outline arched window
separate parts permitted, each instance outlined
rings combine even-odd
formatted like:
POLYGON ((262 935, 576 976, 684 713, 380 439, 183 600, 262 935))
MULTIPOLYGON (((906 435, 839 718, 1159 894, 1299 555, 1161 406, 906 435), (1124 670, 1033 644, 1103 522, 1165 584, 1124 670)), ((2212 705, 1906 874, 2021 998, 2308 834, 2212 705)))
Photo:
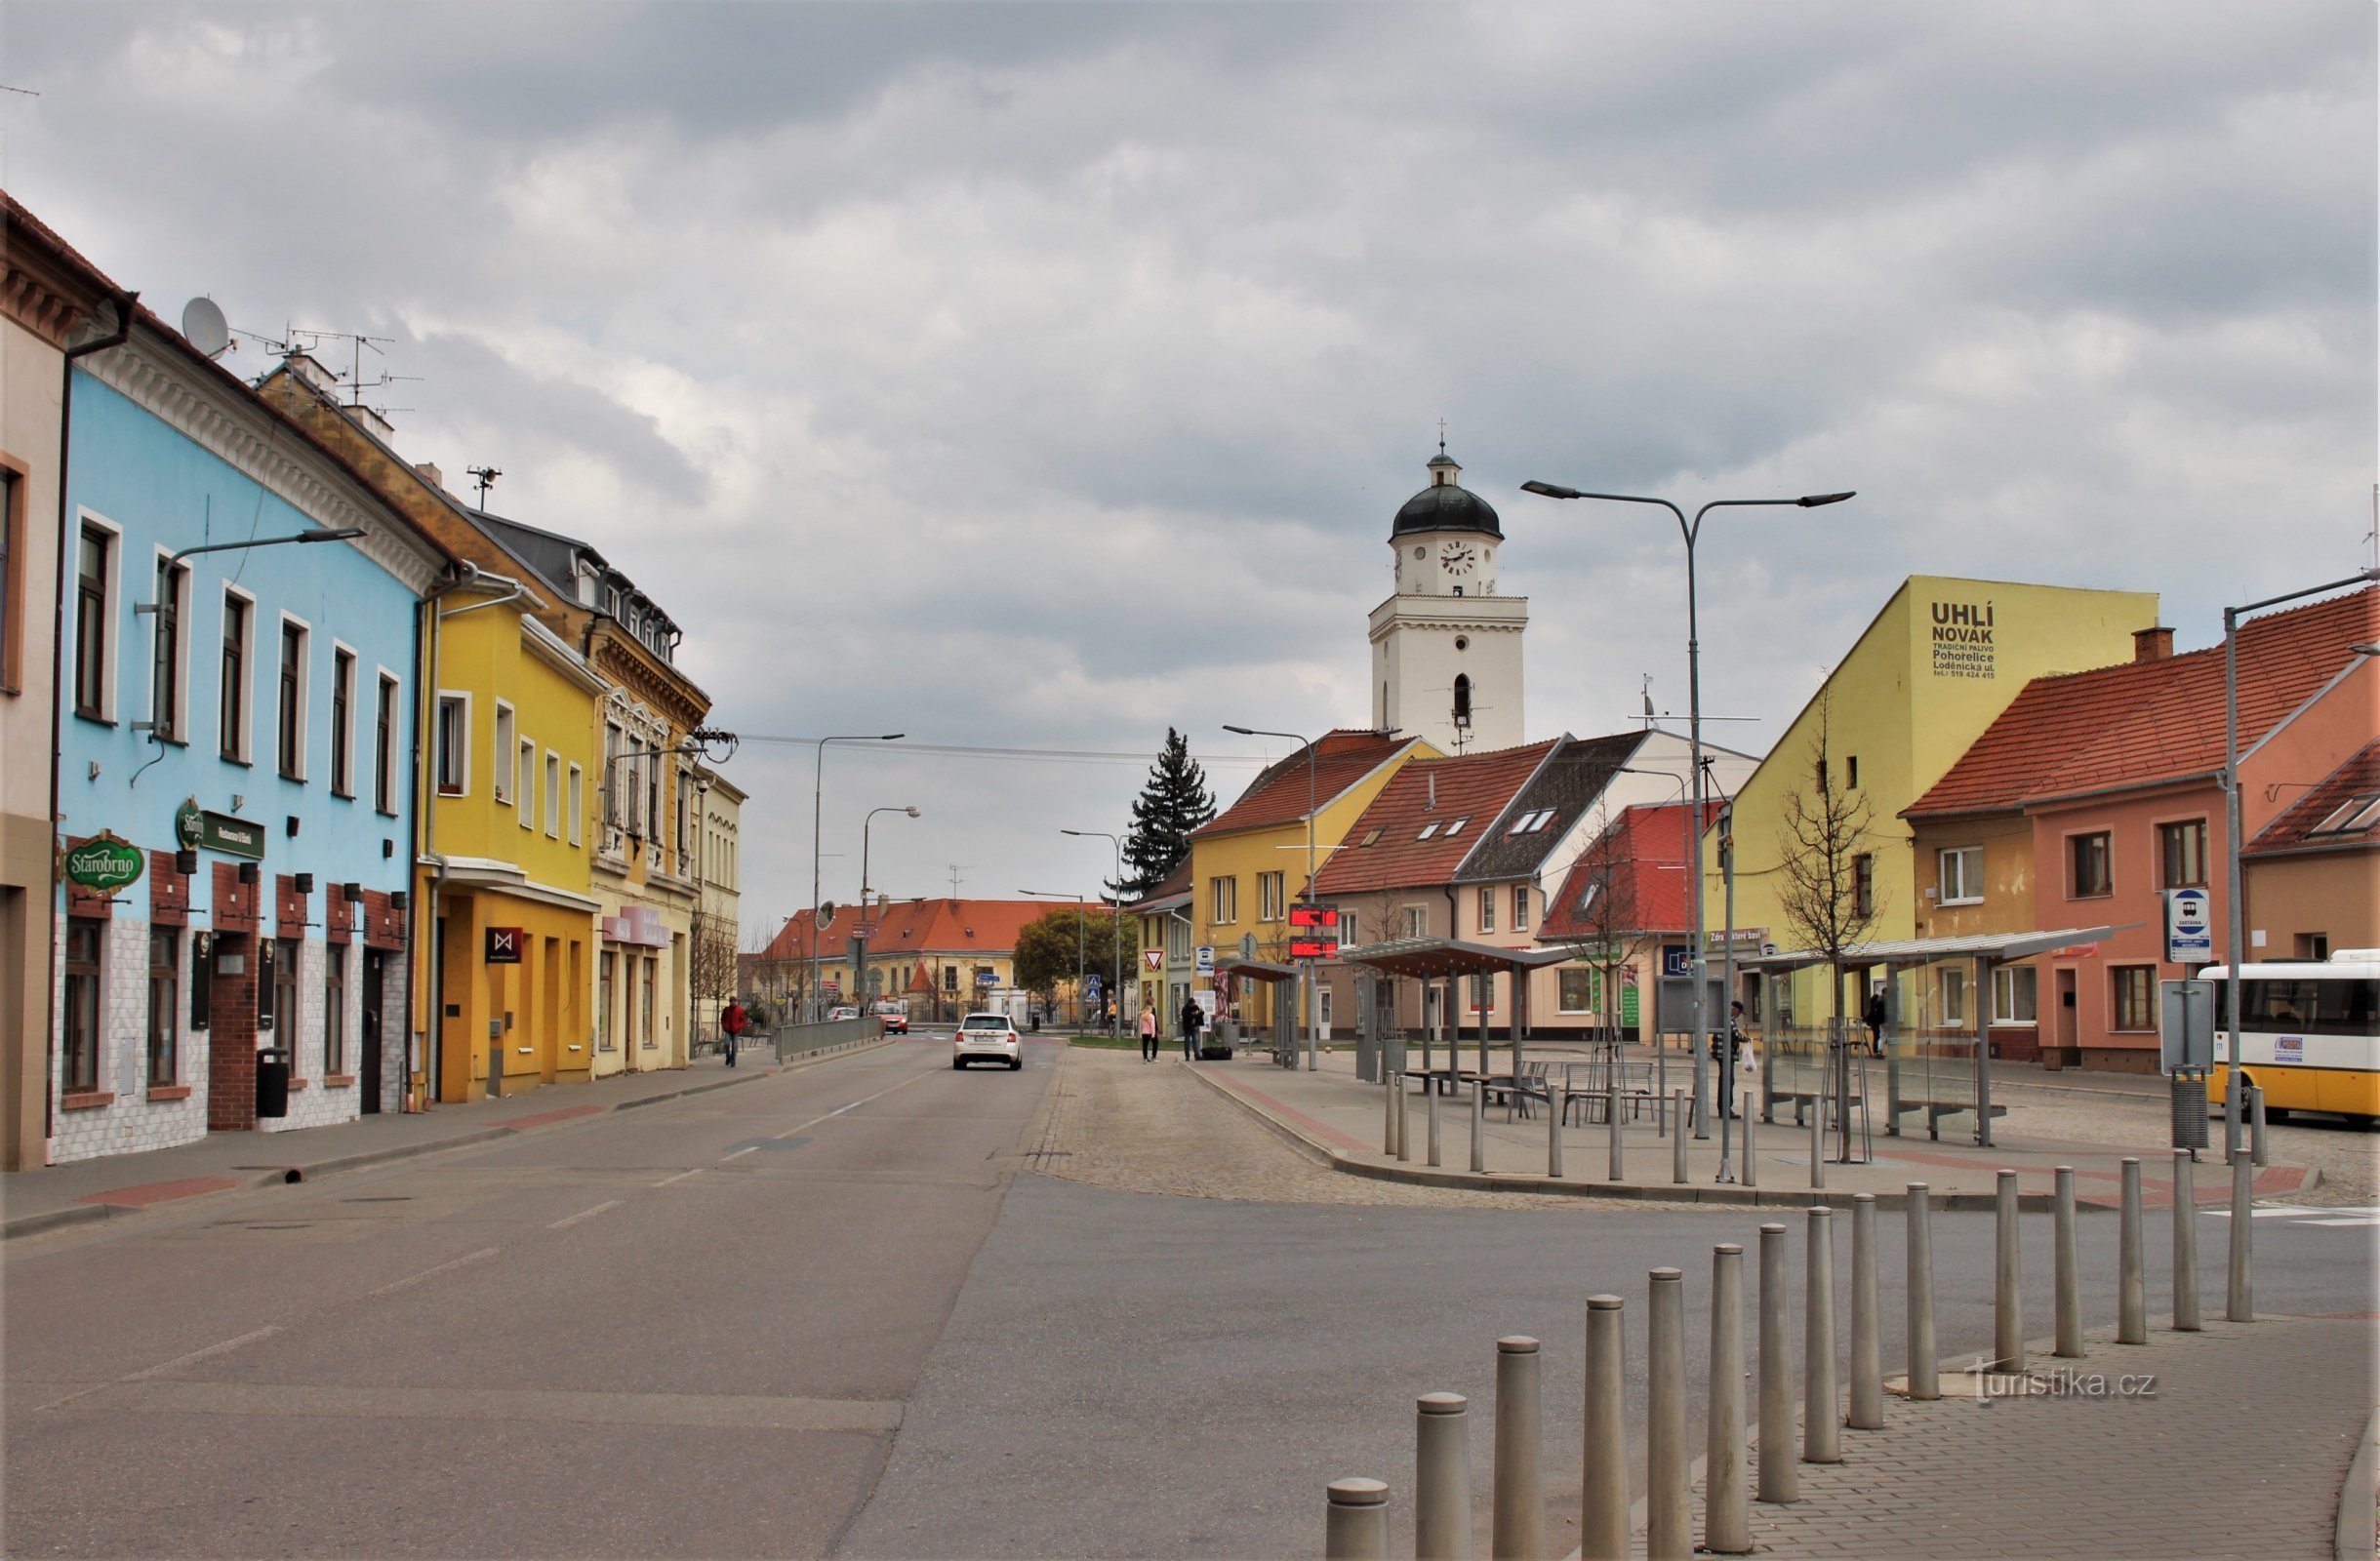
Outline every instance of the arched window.
POLYGON ((1453 710, 1453 721, 1458 726, 1469 726, 1472 721, 1472 684, 1467 674, 1458 674, 1453 685, 1454 705, 1453 710))

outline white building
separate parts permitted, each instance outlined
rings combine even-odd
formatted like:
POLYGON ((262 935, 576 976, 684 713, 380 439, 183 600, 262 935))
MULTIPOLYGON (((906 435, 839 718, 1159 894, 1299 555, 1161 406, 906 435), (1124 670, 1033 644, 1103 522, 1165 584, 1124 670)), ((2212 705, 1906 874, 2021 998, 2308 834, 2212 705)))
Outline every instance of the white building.
POLYGON ((1526 597, 1498 595, 1496 553, 1504 538, 1495 509, 1456 482, 1461 469, 1442 448, 1428 464, 1431 484, 1407 501, 1394 516, 1391 543, 1395 555, 1394 593, 1370 613, 1374 728, 1425 740, 1449 754, 1513 747, 1525 741, 1522 643, 1528 617, 1526 597))

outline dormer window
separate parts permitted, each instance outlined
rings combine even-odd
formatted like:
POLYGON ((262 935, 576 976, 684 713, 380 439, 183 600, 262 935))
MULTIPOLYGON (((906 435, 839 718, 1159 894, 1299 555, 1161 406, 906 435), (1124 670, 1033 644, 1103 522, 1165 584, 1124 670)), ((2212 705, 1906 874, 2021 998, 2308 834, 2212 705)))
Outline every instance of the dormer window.
POLYGON ((1429 840, 1435 835, 1439 827, 1436 821, 1432 821, 1424 825, 1416 836, 1417 840, 1429 840))
POLYGON ((1469 821, 1469 816, 1464 816, 1455 820, 1444 827, 1441 838, 1452 838, 1464 828, 1469 821))

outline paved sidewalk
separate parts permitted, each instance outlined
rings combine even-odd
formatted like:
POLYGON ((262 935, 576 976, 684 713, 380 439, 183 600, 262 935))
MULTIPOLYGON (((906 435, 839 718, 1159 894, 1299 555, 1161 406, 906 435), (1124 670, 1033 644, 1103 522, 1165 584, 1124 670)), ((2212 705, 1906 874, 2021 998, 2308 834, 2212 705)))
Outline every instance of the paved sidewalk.
POLYGON ((2373 1411, 2374 1331, 2369 1319, 2269 1317, 2249 1325, 2210 1320, 2198 1336, 2153 1329, 2146 1346, 2116 1346, 2106 1331, 2087 1334, 2084 1359, 2051 1362, 2043 1343, 2030 1364, 2037 1379, 2064 1366, 2085 1392, 2000 1399, 1888 1400, 1882 1431, 1843 1431, 1841 1464, 1797 1464, 1799 1501, 1793 1505, 1751 1504, 1755 1554, 1778 1561, 1824 1557, 2059 1558, 2331 1557, 2341 1490, 2373 1411))
MULTIPOLYGON (((281 1133, 216 1133, 190 1143, 136 1155, 108 1156, 0 1176, 0 1240, 132 1214, 158 1204, 251 1186, 310 1180, 337 1172, 494 1140, 617 1110, 629 1109, 766 1078, 783 1070, 764 1051, 748 1050, 733 1070, 714 1055, 687 1068, 620 1074, 584 1085, 548 1087, 510 1097, 410 1113, 383 1113, 317 1128, 281 1133)), ((855 1047, 816 1055, 847 1056, 855 1047)), ((784 1066, 806 1065, 808 1058, 784 1066)))
MULTIPOLYGON (((1775 1124, 1753 1124, 1757 1184, 1719 1183, 1720 1138, 1687 1141, 1687 1178, 1675 1180, 1673 1143, 1649 1108, 1641 1119, 1622 1118, 1623 1175, 1610 1177, 1608 1125, 1574 1121, 1561 1131, 1564 1179, 1550 1179, 1548 1119, 1510 1120, 1503 1105, 1487 1108, 1482 1125, 1484 1175, 1472 1172, 1469 1096, 1439 1097, 1440 1164, 1431 1167, 1427 1150, 1429 1099, 1409 1089, 1405 1097, 1408 1158, 1384 1153, 1389 1114, 1382 1089, 1355 1080, 1351 1054, 1326 1054, 1317 1072, 1275 1067, 1254 1053, 1230 1061, 1190 1064, 1199 1077, 1343 1172, 1426 1184, 1711 1203, 1803 1205, 1811 1192, 1809 1132, 1794 1126, 1784 1105, 1775 1124)), ((2048 1207, 2056 1166, 2076 1168, 2078 1202, 2113 1208, 2119 1200, 2122 1158, 2141 1158, 2146 1206, 2171 1207, 2171 1149, 2161 1134, 2153 1141, 2088 1143, 2022 1136, 2020 1107, 1997 1124, 1993 1147, 1979 1147, 1946 1130, 1940 1142, 1916 1133, 1897 1138, 1875 1132, 1873 1162, 1862 1165, 1826 1164, 1825 1191, 1838 1197, 1874 1192, 1882 1208, 1899 1207, 1912 1181, 1928 1182, 1935 1205, 1947 1209, 1987 1207, 1996 1195, 1997 1171, 2015 1169, 2025 1208, 2048 1207)), ((2275 1162, 2256 1174, 2254 1195, 2270 1199, 2309 1190, 2320 1180, 2311 1167, 2275 1162)), ((2221 1206, 2230 1196, 2230 1179, 2215 1151, 2202 1151, 2195 1181, 2199 1202, 2221 1206)), ((1732 1168, 1741 1177, 1743 1154, 1739 1120, 1732 1168)))

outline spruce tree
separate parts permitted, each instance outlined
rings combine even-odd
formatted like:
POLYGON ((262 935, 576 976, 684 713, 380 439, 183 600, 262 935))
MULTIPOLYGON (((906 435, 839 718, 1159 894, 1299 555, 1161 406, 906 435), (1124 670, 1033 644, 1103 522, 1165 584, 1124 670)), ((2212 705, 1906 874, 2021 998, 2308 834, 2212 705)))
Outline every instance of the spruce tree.
POLYGON ((1141 796, 1132 804, 1132 823, 1122 852, 1128 875, 1120 889, 1129 896, 1146 895, 1190 855, 1190 833, 1214 819, 1217 810, 1201 767, 1190 758, 1186 737, 1169 726, 1167 739, 1141 796))

